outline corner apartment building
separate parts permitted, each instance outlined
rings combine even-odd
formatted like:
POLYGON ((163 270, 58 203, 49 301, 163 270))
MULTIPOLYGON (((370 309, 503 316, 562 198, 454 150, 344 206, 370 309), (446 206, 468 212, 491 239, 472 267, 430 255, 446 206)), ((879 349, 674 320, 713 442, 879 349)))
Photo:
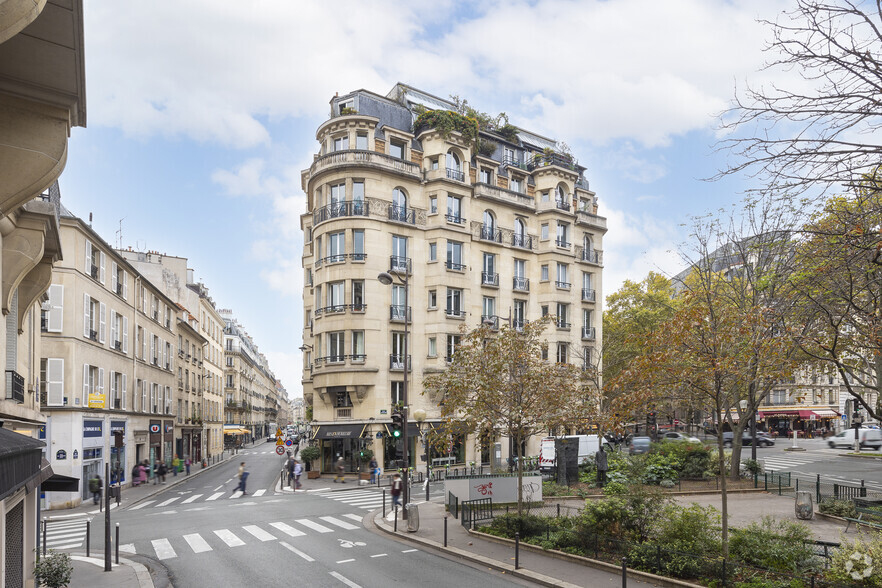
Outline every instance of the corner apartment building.
POLYGON ((153 251, 139 252, 130 249, 116 251, 177 304, 177 339, 176 384, 176 426, 175 452, 182 460, 188 457, 195 463, 210 462, 220 458, 224 447, 223 431, 224 411, 222 390, 223 376, 223 333, 224 323, 206 286, 194 279, 195 271, 189 267, 187 258, 163 254, 153 251))
MULTIPOLYGON (((403 401, 404 378, 408 377, 410 424, 406 437, 416 464, 418 431, 413 416, 417 409, 426 410, 428 424, 440 421, 439 398, 421 396, 423 375, 446 368, 458 344, 461 327, 474 328, 487 321, 517 326, 550 313, 556 320, 548 332, 548 360, 595 365, 597 342, 601 340, 602 240, 607 228, 582 167, 553 140, 518 128, 480 130, 477 143, 459 131, 415 124, 421 111, 456 111, 456 104, 399 83, 385 96, 361 89, 332 99, 330 117, 315 132, 319 148, 309 169, 302 171, 302 187, 307 197, 307 212, 302 216, 304 281, 303 386, 305 403, 313 410, 312 434, 322 445, 322 470, 329 470, 337 455, 342 455, 354 469, 359 448, 368 447, 387 465, 396 455, 387 433, 393 406, 403 401), (382 271, 398 280, 388 287, 377 280, 382 271), (405 355, 405 324, 410 332, 405 355)), ((458 438, 452 451, 458 460, 490 461, 490 449, 458 438)), ((528 444, 527 453, 538 453, 538 438, 528 444)), ((499 439, 502 457, 509 457, 508 445, 499 439)))
POLYGON ((234 317, 232 310, 222 309, 219 313, 225 322, 224 335, 225 365, 224 363, 225 425, 228 445, 261 438, 276 431, 270 429, 277 422, 280 408, 280 400, 276 386, 276 380, 265 357, 259 350, 251 337, 234 317))
POLYGON ((81 480, 77 491, 48 493, 46 508, 73 507, 89 496, 88 480, 98 474, 105 477, 105 463, 110 465, 112 481, 130 482, 132 465, 141 461, 170 463, 174 453, 175 425, 175 347, 177 336, 176 303, 145 278, 86 223, 61 206, 60 232, 64 258, 56 262, 41 317, 42 341, 40 380, 45 383, 42 393, 42 410, 47 416, 48 458, 55 472, 81 480), (122 447, 116 447, 115 434, 122 433, 122 447))
POLYGON ((0 322, 0 355, 5 361, 4 391, 0 396, 0 585, 12 588, 34 585, 33 569, 37 539, 40 488, 46 491, 69 488, 75 482, 54 476, 45 458, 45 418, 39 411, 40 382, 40 356, 39 306, 53 277, 53 263, 62 256, 58 224, 59 193, 56 182, 65 166, 71 129, 86 126, 83 13, 81 0, 4 0, 0 9, 0 194, 0 268, 3 318, 0 322))

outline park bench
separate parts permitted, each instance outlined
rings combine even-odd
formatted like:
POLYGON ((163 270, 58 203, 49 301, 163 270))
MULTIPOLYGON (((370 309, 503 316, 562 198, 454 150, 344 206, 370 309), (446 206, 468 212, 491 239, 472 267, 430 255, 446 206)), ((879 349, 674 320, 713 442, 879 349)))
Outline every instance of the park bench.
POLYGON ((852 523, 869 526, 882 531, 882 511, 874 509, 866 508, 856 507, 856 511, 858 514, 857 518, 846 517, 848 524, 846 528, 846 534, 852 523), (876 521, 863 519, 864 515, 868 515, 870 517, 875 517, 876 521))

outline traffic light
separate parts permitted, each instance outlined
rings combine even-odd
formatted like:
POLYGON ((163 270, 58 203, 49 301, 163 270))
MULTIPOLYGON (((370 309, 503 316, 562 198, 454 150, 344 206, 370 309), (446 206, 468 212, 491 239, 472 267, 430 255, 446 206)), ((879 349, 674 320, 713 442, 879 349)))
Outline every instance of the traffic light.
POLYGON ((393 438, 397 439, 402 436, 403 420, 402 414, 396 410, 391 416, 392 422, 392 427, 391 434, 393 438))
POLYGON ((650 426, 652 426, 656 425, 656 412, 652 411, 648 413, 647 417, 647 421, 650 426))

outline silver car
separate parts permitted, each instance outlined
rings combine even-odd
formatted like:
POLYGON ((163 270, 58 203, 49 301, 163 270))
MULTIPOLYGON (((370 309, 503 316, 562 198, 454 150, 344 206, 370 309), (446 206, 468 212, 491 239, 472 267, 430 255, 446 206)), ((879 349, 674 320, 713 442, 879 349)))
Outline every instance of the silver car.
POLYGON ((629 444, 629 454, 644 454, 648 452, 650 447, 651 441, 650 437, 641 436, 637 436, 632 438, 629 444))

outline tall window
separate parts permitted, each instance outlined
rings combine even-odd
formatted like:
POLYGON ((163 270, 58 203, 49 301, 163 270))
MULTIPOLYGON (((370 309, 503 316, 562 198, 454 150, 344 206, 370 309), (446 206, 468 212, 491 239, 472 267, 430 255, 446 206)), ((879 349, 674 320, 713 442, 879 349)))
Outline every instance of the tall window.
POLYGON ((394 369, 404 369, 404 364, 406 360, 404 347, 405 341, 404 333, 400 332, 392 332, 392 354, 390 367, 394 369))
POLYGON ((462 243, 451 241, 447 241, 447 268, 453 270, 460 271, 464 270, 464 266, 462 262, 462 243))
POLYGON ((327 334, 327 347, 327 362, 340 362, 344 361, 344 346, 345 332, 333 332, 327 334))
POLYGON ((389 148, 391 156, 400 159, 404 159, 405 153, 405 144, 398 140, 394 139, 390 141, 390 146, 389 148))
POLYGON ((402 404, 404 399, 404 383, 400 381, 392 381, 391 384, 391 404, 402 404))
POLYGON ((335 205, 345 202, 345 183, 339 183, 341 184, 332 185, 330 189, 330 204, 335 205))
POLYGON ((446 360, 448 363, 452 361, 454 354, 460 343, 460 335, 447 334, 447 339, 446 360))
POLYGON ((362 133, 358 132, 356 136, 356 149, 361 150, 368 150, 368 137, 367 133, 362 133))
POLYGON ((517 247, 530 247, 527 237, 526 230, 526 226, 523 220, 519 218, 515 218, 514 227, 513 245, 517 247))
POLYGON ((463 308, 463 293, 461 289, 449 288, 447 290, 447 301, 446 312, 448 316, 457 317, 463 316, 464 313, 463 308))
POLYGON ((526 260, 516 259, 514 261, 514 269, 513 288, 520 290, 527 290, 529 285, 528 279, 526 277, 526 260))
POLYGON ((556 359, 557 363, 568 363, 568 343, 559 342, 557 345, 557 355, 556 359))
POLYGON ((436 337, 428 337, 428 351, 427 353, 428 357, 437 357, 437 341, 436 337))
POLYGON ((548 281, 549 279, 549 275, 548 266, 547 264, 543 264, 540 269, 541 273, 541 280, 544 281, 548 281))
POLYGON ((364 182, 359 180, 360 181, 353 181, 352 186, 352 193, 353 209, 352 213, 356 215, 361 215, 365 214, 364 202, 365 196, 365 187, 364 182))
POLYGON ((568 265, 558 262, 557 265, 557 281, 556 286, 563 288, 569 288, 570 286, 568 275, 568 265))
POLYGON ((570 247, 569 236, 569 225, 565 223, 558 222, 557 227, 557 239, 556 244, 560 247, 570 247))
POLYGON ((397 284, 392 284, 392 301, 391 318, 397 320, 405 320, 407 316, 407 309, 405 303, 405 289, 403 285, 397 284))
POLYGON ((392 271, 407 271, 408 267, 407 237, 393 235, 392 240, 392 271))
POLYGON ((569 317, 569 309, 567 304, 561 303, 557 303, 557 326, 560 328, 570 328, 569 317))
POLYGON ((487 319, 495 320, 496 314, 496 301, 495 297, 484 296, 482 300, 482 320, 487 319))
POLYGON ((549 230, 548 225, 547 223, 543 223, 540 228, 540 239, 545 240, 549 239, 549 230))
POLYGON ((487 168, 481 167, 479 173, 479 183, 490 184, 492 179, 492 171, 487 168))
POLYGON ((482 283, 488 284, 492 284, 496 277, 496 254, 485 252, 483 254, 483 268, 482 283))
POLYGON ((356 229, 352 231, 353 243, 352 261, 363 261, 366 257, 364 239, 365 241, 365 234, 363 229, 356 229))
POLYGON ((335 151, 348 150, 349 146, 349 140, 348 135, 346 136, 338 137, 333 139, 333 150, 335 151))
POLYGON ((365 344, 364 331, 352 331, 352 359, 355 361, 364 361, 365 357, 365 344))
POLYGON ((526 305, 526 301, 515 299, 513 303, 512 313, 513 327, 517 329, 523 328, 525 323, 526 305))
POLYGON ((510 190, 520 193, 522 192, 522 181, 518 177, 512 176, 510 180, 510 190))
POLYGON ((344 261, 345 257, 345 232, 340 232, 336 233, 328 234, 327 246, 328 244, 328 257, 327 261, 331 263, 344 261))
POLYGON ((447 220, 458 223, 461 222, 461 198, 452 195, 448 195, 447 204, 447 220))
POLYGON ((393 205, 398 208, 404 209, 407 205, 407 195, 403 190, 399 188, 395 188, 393 191, 393 205))
POLYGON ((362 312, 365 310, 364 289, 365 284, 363 280, 352 280, 351 284, 352 310, 356 312, 362 312))
POLYGON ((328 283, 327 295, 328 293, 328 312, 342 312, 344 309, 344 281, 339 281, 337 282, 328 283))

